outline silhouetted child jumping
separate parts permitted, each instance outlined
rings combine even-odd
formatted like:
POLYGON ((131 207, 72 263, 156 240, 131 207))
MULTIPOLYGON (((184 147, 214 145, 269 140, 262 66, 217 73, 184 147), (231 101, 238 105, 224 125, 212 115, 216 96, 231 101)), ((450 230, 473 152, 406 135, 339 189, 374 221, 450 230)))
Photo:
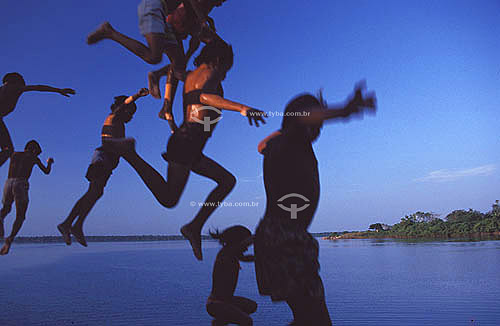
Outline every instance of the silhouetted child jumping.
POLYGON ((11 138, 8 130, 3 120, 3 118, 13 111, 15 108, 19 98, 24 92, 32 91, 49 92, 55 92, 67 97, 71 94, 75 94, 74 89, 66 88, 62 89, 44 85, 26 85, 23 76, 16 72, 9 73, 4 76, 2 81, 3 85, 0 88, 0 145, 1 149, 0 156, 0 167, 4 164, 6 160, 10 157, 14 150, 11 138))
POLYGON ((109 22, 105 22, 98 27, 95 31, 88 35, 87 42, 89 45, 97 43, 104 39, 109 39, 115 41, 146 62, 150 64, 157 64, 161 62, 163 53, 167 54, 172 64, 177 79, 184 80, 186 63, 185 56, 182 48, 178 43, 171 24, 167 23, 166 18, 168 14, 172 12, 182 3, 186 3, 192 6, 197 15, 198 24, 203 25, 206 19, 203 15, 198 0, 141 0, 138 6, 139 29, 142 35, 146 38, 147 46, 142 43, 123 34, 114 29, 109 22))
POLYGON ((149 95, 148 89, 142 88, 137 94, 128 97, 124 95, 115 97, 115 101, 111 106, 111 112, 106 119, 102 128, 101 136, 102 140, 102 146, 96 149, 92 158, 91 163, 87 170, 86 177, 89 182, 89 187, 87 191, 77 202, 64 222, 58 225, 57 227, 67 245, 71 245, 71 239, 70 234, 72 234, 79 243, 86 247, 87 245, 83 231, 83 224, 87 216, 99 198, 101 198, 105 187, 114 169, 118 166, 120 154, 115 151, 120 148, 125 151, 134 146, 134 142, 133 138, 125 138, 125 124, 131 120, 137 109, 135 102, 138 98, 149 95), (73 221, 78 218, 74 226, 73 221))
MULTIPOLYGON (((190 37, 189 47, 186 53, 185 58, 186 64, 199 47, 202 42, 207 44, 215 40, 222 41, 216 33, 214 20, 208 15, 215 6, 219 7, 227 0, 198 0, 198 4, 203 16, 206 19, 207 25, 201 25, 197 23, 197 15, 194 8, 190 4, 182 3, 171 13, 167 17, 166 22, 171 25, 180 47, 184 50, 182 41, 190 37)), ((175 131, 175 124, 172 113, 172 108, 179 80, 174 75, 174 70, 172 65, 168 65, 158 70, 149 72, 148 75, 148 84, 151 95, 156 98, 160 98, 159 81, 161 77, 167 75, 167 79, 165 87, 164 103, 158 115, 169 123, 172 133, 175 131)))
POLYGON ((222 83, 232 66, 234 59, 234 54, 231 46, 226 43, 212 42, 205 46, 195 61, 196 69, 188 74, 184 86, 183 98, 184 104, 184 121, 177 131, 170 136, 167 145, 167 151, 161 155, 168 162, 168 168, 165 177, 149 164, 134 150, 121 156, 131 165, 160 204, 167 208, 172 208, 177 205, 189 179, 190 174, 194 173, 214 181, 216 185, 210 192, 194 218, 180 229, 181 233, 190 241, 195 259, 202 260, 202 251, 201 232, 208 219, 220 205, 233 189, 236 183, 236 178, 225 168, 203 153, 205 146, 213 134, 214 129, 222 117, 222 110, 238 112, 248 120, 250 125, 254 124, 257 128, 260 123, 264 123, 265 113, 249 106, 226 99, 223 92, 222 83), (213 107, 208 109, 204 106, 213 107))
POLYGON ((221 233, 217 232, 209 234, 215 239, 218 239, 223 247, 219 252, 214 263, 212 278, 212 290, 206 305, 207 312, 214 318, 212 325, 222 325, 233 324, 249 326, 247 325, 253 325, 253 320, 249 315, 255 312, 257 308, 257 303, 252 300, 234 295, 237 284, 240 267, 240 261, 247 262, 253 262, 255 258, 251 255, 244 255, 244 253, 252 243, 252 233, 245 227, 239 225, 228 228, 221 233))
POLYGON ((323 283, 319 273, 319 242, 308 232, 320 200, 320 185, 318 164, 312 144, 320 135, 323 124, 329 121, 348 121, 351 117, 360 116, 364 113, 376 112, 376 100, 375 93, 366 91, 366 83, 358 83, 353 94, 345 102, 327 106, 321 95, 317 97, 309 94, 301 94, 288 103, 284 112, 281 130, 265 138, 259 145, 259 151, 264 155, 263 175, 267 201, 265 214, 256 229, 254 245, 256 278, 260 294, 270 296, 273 301, 286 301, 292 311, 294 320, 290 325, 301 326, 331 326, 332 324, 326 303, 323 283))
POLYGON ((16 205, 16 219, 13 225, 10 236, 5 239, 5 243, 0 251, 0 255, 4 255, 8 254, 12 243, 22 226, 24 222, 29 200, 28 193, 29 185, 28 181, 32 172, 33 166, 37 165, 45 174, 49 174, 54 161, 51 157, 47 161, 47 166, 44 166, 38 157, 42 151, 40 146, 35 140, 31 140, 26 144, 24 152, 15 152, 12 154, 9 168, 8 178, 5 184, 2 202, 3 206, 0 212, 0 237, 4 237, 4 229, 3 220, 10 212, 14 201, 16 205))
MULTIPOLYGON (((184 53, 184 47, 182 41, 187 39, 190 36, 189 48, 185 55, 186 64, 199 47, 201 41, 207 43, 216 37, 214 20, 207 15, 216 7, 220 7, 226 0, 198 0, 196 1, 199 12, 189 3, 181 2, 178 7, 167 15, 166 19, 166 23, 170 25, 179 45, 184 53), (206 24, 200 24, 198 18, 198 14, 201 14, 206 22, 206 24)), ((160 77, 174 72, 170 64, 158 70, 150 72, 148 75, 149 89, 152 96, 159 99, 161 96, 158 83, 160 77)))

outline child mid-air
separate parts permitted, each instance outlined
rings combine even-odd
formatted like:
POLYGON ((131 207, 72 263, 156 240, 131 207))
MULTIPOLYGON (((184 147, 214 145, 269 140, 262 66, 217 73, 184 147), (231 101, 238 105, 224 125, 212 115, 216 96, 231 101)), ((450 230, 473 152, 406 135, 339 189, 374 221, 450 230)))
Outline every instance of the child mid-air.
POLYGON ((133 138, 125 138, 125 124, 132 120, 137 108, 135 101, 141 97, 147 96, 149 93, 147 89, 141 88, 137 94, 128 97, 123 95, 115 97, 115 101, 111 106, 111 112, 107 117, 102 128, 101 136, 103 145, 95 150, 91 163, 87 170, 86 177, 89 182, 89 187, 87 191, 77 202, 64 222, 58 225, 57 227, 67 245, 71 245, 71 239, 70 234, 72 234, 79 243, 86 247, 87 245, 83 231, 83 224, 87 216, 99 198, 102 197, 104 189, 114 169, 118 166, 120 155, 116 150, 121 148, 125 152, 129 146, 134 146, 134 142, 133 138), (73 225, 76 218, 77 220, 73 225))
POLYGON ((257 302, 243 297, 234 296, 240 268, 240 261, 247 262, 253 262, 255 258, 251 255, 243 255, 253 241, 252 233, 245 227, 239 225, 230 227, 225 230, 221 233, 217 232, 209 234, 215 239, 218 239, 223 246, 216 258, 213 269, 212 282, 212 291, 207 301, 206 308, 208 313, 215 318, 212 323, 213 326, 220 325, 234 324, 247 326, 253 324, 253 319, 249 316, 257 310, 257 302))
MULTIPOLYGON (((215 6, 219 7, 227 0, 198 0, 200 9, 208 24, 204 25, 197 24, 196 17, 197 15, 193 7, 188 4, 182 3, 171 13, 166 18, 167 23, 171 24, 176 37, 184 52, 182 41, 191 35, 188 51, 185 56, 185 62, 187 63, 191 57, 197 50, 202 42, 206 44, 216 40, 222 41, 216 33, 214 20, 208 15, 215 6)), ((159 80, 162 76, 167 75, 167 81, 165 87, 165 93, 163 106, 158 115, 162 119, 166 120, 169 124, 172 133, 176 131, 176 126, 172 112, 173 103, 179 80, 174 75, 174 71, 172 65, 168 65, 158 70, 149 72, 148 75, 148 83, 151 95, 156 98, 160 98, 159 80)))
POLYGON ((4 237, 4 228, 3 221, 10 211, 14 202, 16 205, 16 219, 13 225, 10 236, 5 239, 5 243, 0 251, 0 255, 4 255, 8 254, 12 243, 15 237, 21 228, 25 218, 29 200, 28 193, 29 185, 28 181, 32 172, 33 166, 36 165, 47 175, 51 172, 51 167, 54 162, 53 158, 47 159, 47 166, 44 166, 38 157, 42 151, 40 146, 35 140, 31 140, 26 144, 24 152, 14 152, 10 159, 8 178, 5 184, 2 202, 3 206, 0 212, 0 237, 4 237))
POLYGON ((62 89, 44 85, 26 85, 25 81, 22 75, 16 72, 5 74, 2 80, 2 86, 0 86, 0 145, 1 149, 0 156, 0 167, 4 164, 6 160, 10 157, 14 150, 11 138, 8 130, 3 120, 3 118, 12 112, 15 108, 19 98, 23 93, 31 91, 48 92, 58 93, 67 97, 76 93, 74 90, 69 88, 64 88, 62 89))

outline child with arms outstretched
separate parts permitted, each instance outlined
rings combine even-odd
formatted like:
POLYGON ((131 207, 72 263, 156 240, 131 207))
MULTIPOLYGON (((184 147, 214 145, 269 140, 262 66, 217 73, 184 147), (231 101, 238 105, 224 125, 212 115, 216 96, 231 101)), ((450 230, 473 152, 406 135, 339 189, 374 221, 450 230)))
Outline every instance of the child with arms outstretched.
POLYGON ((6 160, 10 157, 14 150, 11 138, 8 130, 3 120, 3 118, 12 112, 15 108, 19 98, 24 92, 34 91, 45 92, 51 92, 58 93, 67 97, 76 93, 74 90, 69 88, 64 88, 62 89, 44 85, 26 85, 23 76, 16 72, 12 73, 9 73, 4 76, 2 82, 3 83, 0 87, 0 145, 1 149, 0 156, 0 167, 4 164, 6 160))
POLYGON ((58 225, 57 227, 67 245, 71 245, 71 239, 70 234, 72 234, 79 243, 86 247, 87 245, 83 231, 83 224, 87 216, 99 198, 102 197, 105 186, 114 169, 118 166, 120 155, 113 150, 117 148, 123 148, 129 146, 134 146, 134 142, 133 138, 125 138, 125 124, 129 122, 133 117, 137 108, 134 102, 139 98, 149 94, 148 90, 143 87, 137 94, 128 97, 123 95, 115 97, 115 101, 111 106, 111 112, 107 117, 102 128, 101 136, 103 145, 95 150, 91 163, 87 170, 86 177, 89 182, 89 187, 87 191, 77 202, 64 222, 58 225), (73 225, 76 218, 78 220, 73 225))

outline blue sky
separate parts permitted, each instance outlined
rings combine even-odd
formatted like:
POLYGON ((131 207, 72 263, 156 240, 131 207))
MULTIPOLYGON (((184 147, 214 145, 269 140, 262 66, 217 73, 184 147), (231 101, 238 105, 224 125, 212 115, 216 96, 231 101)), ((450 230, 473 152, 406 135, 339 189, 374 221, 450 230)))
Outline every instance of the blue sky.
MULTIPOLYGON (((366 78, 369 88, 377 92, 379 112, 360 120, 326 125, 315 147, 319 163, 322 189, 321 202, 310 231, 335 231, 365 229, 373 222, 397 223, 402 216, 420 210, 440 213, 443 217, 454 209, 471 208, 485 212, 500 195, 500 168, 498 99, 500 92, 500 24, 500 3, 494 0, 468 1, 342 1, 316 0, 313 6, 297 0, 251 1, 228 0, 225 5, 212 12, 220 35, 234 46, 235 63, 224 85, 226 97, 268 111, 281 111, 291 98, 301 92, 317 92, 321 87, 330 103, 343 101, 358 80, 366 78)), ((64 219, 75 202, 87 190, 88 184, 84 176, 94 148, 100 144, 99 132, 114 96, 132 93, 146 85, 146 72, 153 68, 110 40, 91 47, 85 44, 85 36, 103 21, 108 20, 121 32, 144 42, 137 28, 136 1, 83 1, 54 0, 47 2, 6 0, 0 13, 2 48, 1 73, 20 71, 29 84, 44 84, 77 89, 77 95, 70 99, 54 94, 31 93, 23 95, 16 110, 4 119, 18 150, 31 138, 38 139, 44 150, 42 157, 54 156, 56 163, 50 177, 35 170, 31 180, 31 199, 27 220, 20 235, 56 235, 55 225, 64 219)), ((197 208, 189 206, 191 201, 202 201, 214 185, 196 174, 191 176, 182 199, 176 208, 168 210, 158 204, 126 162, 122 161, 109 181, 105 194, 88 217, 84 231, 90 235, 115 234, 176 234, 181 226, 195 214, 197 208)), ((238 114, 226 111, 204 153, 219 162, 234 174, 239 181, 227 202, 257 202, 258 206, 250 208, 223 207, 216 211, 206 226, 222 228, 234 224, 243 224, 253 228, 262 216, 265 206, 261 156, 256 151, 257 142, 280 126, 280 117, 269 118, 267 124, 257 130, 238 114)), ((127 128, 127 135, 137 138, 137 151, 161 172, 167 166, 160 157, 169 135, 166 123, 156 118, 161 102, 152 98, 140 99, 138 112, 127 128)), ((0 170, 0 179, 5 180, 8 168, 6 164, 0 170)), ((181 101, 179 95, 175 107, 180 121, 181 101)), ((14 211, 8 218, 9 227, 14 217, 14 211)))

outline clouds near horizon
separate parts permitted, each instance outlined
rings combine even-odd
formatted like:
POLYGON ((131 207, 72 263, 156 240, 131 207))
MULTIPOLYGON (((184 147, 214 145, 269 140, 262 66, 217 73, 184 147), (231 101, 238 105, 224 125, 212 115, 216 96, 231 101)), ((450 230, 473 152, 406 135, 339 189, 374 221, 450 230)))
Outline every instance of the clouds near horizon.
POLYGON ((422 182, 447 182, 454 181, 465 178, 474 177, 483 177, 492 175, 496 171, 497 167, 495 164, 490 164, 472 168, 460 169, 442 169, 430 172, 426 176, 419 178, 415 179, 415 181, 422 182))

